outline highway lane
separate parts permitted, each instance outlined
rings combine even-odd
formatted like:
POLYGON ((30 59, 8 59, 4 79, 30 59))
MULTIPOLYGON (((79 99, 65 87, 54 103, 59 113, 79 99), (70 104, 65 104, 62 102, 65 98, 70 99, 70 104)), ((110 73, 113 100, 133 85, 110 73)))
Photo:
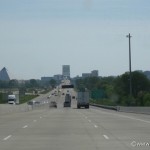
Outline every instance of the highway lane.
POLYGON ((94 107, 90 107, 92 108, 88 111, 81 113, 92 122, 93 122, 100 128, 104 137, 109 140, 109 144, 110 146, 112 141, 112 149, 117 145, 122 144, 122 147, 126 147, 126 149, 149 149, 150 147, 150 117, 149 115, 139 114, 126 113, 120 112, 116 112, 111 110, 99 109, 95 109, 94 107))
MULTIPOLYGON (((123 150, 132 150, 136 149, 145 150, 150 149, 150 130, 150 116, 142 114, 134 114, 119 112, 111 111, 113 110, 98 109, 94 107, 90 107, 90 109, 76 109, 76 100, 73 100, 71 108, 63 108, 64 97, 60 92, 60 96, 52 96, 49 100, 53 100, 57 101, 58 105, 58 109, 50 109, 47 107, 43 107, 43 109, 36 109, 32 111, 23 113, 18 113, 0 116, 0 149, 3 150, 50 150, 48 149, 57 150, 100 150, 109 150, 107 149, 116 150, 116 149, 123 150)), ((43 97, 43 101, 47 96, 43 97)))

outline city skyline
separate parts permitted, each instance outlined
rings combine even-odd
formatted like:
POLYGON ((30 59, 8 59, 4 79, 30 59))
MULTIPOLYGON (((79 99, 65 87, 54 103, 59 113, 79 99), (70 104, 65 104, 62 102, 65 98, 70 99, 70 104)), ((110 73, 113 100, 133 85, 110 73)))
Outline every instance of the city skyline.
MULTIPOLYGON (((0 71, 0 80, 5 81, 14 80, 12 79, 19 80, 28 80, 32 79, 41 80, 44 82, 46 82, 52 79, 59 80, 63 80, 65 76, 63 74, 63 66, 62 69, 62 75, 61 73, 50 75, 42 75, 41 77, 37 78, 33 78, 31 77, 27 79, 21 79, 13 77, 11 77, 10 73, 9 75, 9 70, 5 67, 3 67, 0 71)), ((81 77, 79 78, 94 77, 110 77, 108 76, 103 76, 99 75, 99 70, 92 70, 89 72, 82 72, 81 75, 71 76, 68 78, 74 79, 72 78, 77 78, 81 77)), ((150 79, 150 71, 146 70, 133 70, 136 71, 142 72, 148 77, 146 78, 150 79)), ((109 76, 116 77, 122 75, 122 74, 118 75, 115 76, 111 75, 109 76)), ((70 65, 62 65, 65 66, 69 66, 69 70, 70 69, 70 65)), ((126 73, 125 71, 123 74, 126 73)), ((129 72, 128 70, 127 72, 129 72)))
POLYGON ((44 75, 46 76, 50 76, 61 73, 61 68, 62 64, 69 64, 71 67, 71 77, 75 77, 77 75, 81 76, 82 73, 87 73, 96 68, 99 72, 101 76, 116 76, 128 71, 129 69, 129 44, 126 35, 131 34, 131 47, 132 71, 137 70, 150 70, 149 62, 150 50, 150 41, 149 43, 150 35, 150 15, 149 10, 150 0, 119 0, 81 0, 77 1, 73 0, 30 0, 32 1, 26 0, 1 0, 0 3, 0 49, 1 55, 0 64, 0 68, 6 67, 14 78, 22 79, 37 78, 37 79, 44 75))
MULTIPOLYGON (((89 72, 85 73, 83 73, 80 75, 72 76, 72 77, 70 76, 71 72, 70 69, 70 65, 62 65, 62 75, 61 73, 50 75, 44 75, 39 78, 36 79, 42 79, 43 77, 43 80, 53 78, 62 78, 62 79, 66 77, 68 78, 83 77, 84 77, 84 74, 88 74, 89 77, 96 76, 100 75, 99 74, 99 71, 97 70, 93 70, 89 72)), ((5 67, 3 67, 0 71, 0 80, 4 80, 6 81, 14 79, 20 80, 16 78, 11 76, 11 74, 10 74, 8 69, 5 67)), ((32 77, 28 79, 33 79, 32 77)))

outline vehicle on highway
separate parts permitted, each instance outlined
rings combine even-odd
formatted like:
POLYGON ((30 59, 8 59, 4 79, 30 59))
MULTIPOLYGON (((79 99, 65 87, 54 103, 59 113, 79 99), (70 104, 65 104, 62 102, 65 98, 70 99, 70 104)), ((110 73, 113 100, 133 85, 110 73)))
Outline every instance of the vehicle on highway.
POLYGON ((51 96, 50 94, 47 98, 49 98, 47 99, 51 98, 51 96))
POLYGON ((69 102, 64 102, 64 107, 71 107, 71 103, 69 102))
POLYGON ((65 96, 64 108, 65 107, 71 107, 71 96, 68 92, 65 96))
POLYGON ((30 102, 29 100, 27 104, 29 105, 33 105, 37 102, 33 100, 30 100, 30 102))
POLYGON ((42 103, 39 101, 35 101, 35 103, 33 104, 38 105, 42 103))
POLYGON ((8 95, 8 104, 16 104, 16 96, 14 95, 8 95))
POLYGON ((51 101, 49 105, 50 109, 52 107, 57 108, 57 103, 55 101, 51 101))
POLYGON ((89 108, 89 92, 78 92, 77 97, 77 108, 83 107, 88 108, 89 108))

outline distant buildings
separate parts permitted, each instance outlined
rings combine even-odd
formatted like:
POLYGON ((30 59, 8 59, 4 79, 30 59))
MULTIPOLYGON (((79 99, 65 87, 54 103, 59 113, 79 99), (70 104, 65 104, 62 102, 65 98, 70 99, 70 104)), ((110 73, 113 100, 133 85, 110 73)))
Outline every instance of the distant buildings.
POLYGON ((91 73, 82 73, 82 78, 84 78, 91 77, 91 73))
POLYGON ((70 78, 70 65, 63 65, 62 68, 62 74, 64 78, 70 78))
MULTIPOLYGON (((37 81, 39 82, 43 85, 45 84, 49 84, 52 79, 54 79, 55 80, 57 84, 61 83, 62 80, 66 78, 69 79, 71 79, 70 75, 70 65, 62 65, 62 74, 57 74, 51 77, 47 76, 41 77, 41 80, 37 81)), ((89 73, 82 73, 82 76, 81 77, 79 76, 72 78, 72 79, 76 79, 90 77, 98 77, 99 75, 98 70, 94 70, 89 73)), ((9 81, 11 80, 8 73, 6 68, 4 67, 0 72, 0 80, 3 81, 9 81)), ((18 82, 23 84, 24 82, 25 84, 25 80, 21 80, 19 81, 18 79, 18 82)), ((148 71, 147 74, 149 74, 148 71)))
POLYGON ((98 70, 94 70, 92 71, 91 72, 91 76, 94 77, 98 77, 99 75, 98 70))
POLYGON ((98 71, 99 70, 95 70, 91 71, 91 73, 82 73, 82 78, 91 77, 98 77, 99 76, 98 71))
POLYGON ((58 75, 54 75, 53 79, 57 81, 59 81, 63 79, 63 75, 59 74, 58 75))
POLYGON ((54 79, 58 85, 61 81, 62 80, 65 78, 71 79, 70 78, 70 65, 63 65, 62 68, 62 74, 57 74, 52 77, 41 77, 41 83, 44 84, 50 82, 50 80, 54 79))
POLYGON ((0 80, 3 81, 10 81, 10 78, 7 72, 7 69, 4 67, 0 72, 0 80))
MULTIPOLYGON (((58 85, 61 81, 61 80, 66 79, 64 78, 71 79, 70 74, 70 65, 63 65, 62 68, 62 74, 58 74, 53 76, 54 77, 41 77, 41 82, 42 84, 49 83, 51 79, 54 79, 58 85)), ((91 73, 82 73, 82 77, 77 76, 77 77, 72 78, 72 81, 76 79, 90 77, 98 77, 99 75, 98 70, 95 70, 91 71, 91 73)))
POLYGON ((52 79, 54 78, 52 77, 41 77, 41 81, 43 84, 48 82, 52 79))
POLYGON ((64 77, 60 74, 56 75, 52 76, 54 77, 41 77, 41 84, 51 83, 50 82, 53 78, 56 82, 57 84, 58 82, 58 85, 63 78, 64 77))

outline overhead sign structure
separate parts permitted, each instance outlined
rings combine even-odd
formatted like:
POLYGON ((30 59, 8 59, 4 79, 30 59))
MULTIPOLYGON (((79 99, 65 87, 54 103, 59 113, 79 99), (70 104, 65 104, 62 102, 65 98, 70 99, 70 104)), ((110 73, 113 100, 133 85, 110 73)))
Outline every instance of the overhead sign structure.
POLYGON ((74 88, 74 85, 70 84, 72 85, 62 85, 63 90, 65 88, 74 88))

